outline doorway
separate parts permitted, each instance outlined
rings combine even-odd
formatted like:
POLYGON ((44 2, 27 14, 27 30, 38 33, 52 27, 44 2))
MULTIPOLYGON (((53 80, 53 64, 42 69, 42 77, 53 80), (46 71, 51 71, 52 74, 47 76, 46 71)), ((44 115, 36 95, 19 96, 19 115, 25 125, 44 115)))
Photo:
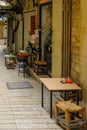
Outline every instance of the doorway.
POLYGON ((52 65, 52 2, 47 2, 49 3, 46 3, 40 6, 40 30, 39 28, 40 34, 39 32, 40 36, 39 34, 40 38, 40 46, 42 49, 41 60, 43 60, 47 62, 48 66, 48 74, 51 75, 52 65))

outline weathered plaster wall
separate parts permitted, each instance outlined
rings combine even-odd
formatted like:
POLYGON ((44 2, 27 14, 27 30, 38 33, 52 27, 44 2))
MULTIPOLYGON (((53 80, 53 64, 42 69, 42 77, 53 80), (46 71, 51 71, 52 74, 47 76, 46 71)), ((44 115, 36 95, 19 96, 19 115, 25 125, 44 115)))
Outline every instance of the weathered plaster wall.
MULTIPOLYGON (((87 12, 87 0, 72 0, 72 24, 71 47, 71 76, 75 82, 80 84, 83 89, 83 99, 86 103, 87 101, 87 65, 87 12)), ((62 68, 62 0, 52 0, 53 4, 52 13, 52 49, 52 77, 59 77, 61 76, 62 68)), ((21 30, 22 28, 22 24, 20 24, 19 29, 16 35, 16 40, 17 46, 16 44, 17 50, 20 49, 22 41, 21 40, 22 34, 21 30)), ((25 32, 29 31, 28 30, 28 23, 27 19, 28 15, 26 15, 25 21, 25 32)), ((25 41, 25 48, 27 44, 27 42, 29 37, 26 34, 25 41)), ((18 15, 17 18, 19 17, 18 15)), ((31 6, 30 8, 32 8, 31 6)), ((29 9, 29 6, 28 7, 29 9)))
POLYGON ((61 75, 62 61, 61 63, 62 59, 62 1, 60 0, 53 0, 53 4, 52 15, 52 35, 53 33, 52 40, 52 77, 60 77, 61 75))
MULTIPOLYGON (((71 38, 71 76, 76 83, 79 84, 82 88, 83 95, 83 99, 87 104, 87 12, 87 0, 72 0, 72 20, 71 25, 72 23, 71 38)), ((62 57, 61 48, 61 42, 62 44, 61 37, 62 36, 61 29, 62 27, 61 22, 62 24, 61 17, 61 1, 59 0, 53 0, 53 23, 52 21, 53 29, 53 43, 52 64, 52 73, 53 77, 56 77, 61 76, 61 55, 62 57)))
POLYGON ((17 53, 21 48, 22 50, 22 24, 21 15, 19 14, 20 15, 16 15, 17 19, 19 20, 19 24, 18 29, 14 35, 15 37, 15 42, 14 40, 15 44, 15 48, 17 53))
POLYGON ((2 23, 0 23, 0 39, 4 38, 3 37, 3 32, 4 24, 2 23))
POLYGON ((31 18, 30 20, 31 16, 35 16, 36 14, 36 10, 33 6, 33 2, 34 1, 30 0, 31 1, 27 0, 23 3, 25 3, 24 8, 25 8, 24 11, 24 48, 25 50, 28 44, 28 41, 30 41, 30 30, 31 32, 30 28, 31 22, 30 23, 31 18))
POLYGON ((28 41, 30 41, 30 36, 31 26, 30 28, 31 22, 31 16, 35 16, 36 14, 36 10, 34 8, 34 10, 29 12, 29 11, 24 13, 24 48, 25 50, 28 45, 28 41))
POLYGON ((81 21, 80 23, 81 19, 81 10, 80 6, 81 8, 80 4, 80 0, 72 0, 72 21, 71 22, 72 26, 71 33, 72 33, 71 38, 71 76, 76 83, 80 84, 80 57, 81 43, 81 37, 80 39, 81 31, 81 27, 80 29, 81 25, 81 21))
MULTIPOLYGON (((16 17, 19 21, 19 26, 17 32, 15 34, 15 44, 16 52, 18 52, 20 48, 21 50, 22 48, 22 19, 21 14, 17 14, 16 17)), ((26 49, 29 39, 29 32, 28 32, 30 28, 29 27, 30 24, 29 21, 30 16, 29 13, 24 13, 24 49, 26 49)), ((23 2, 25 3, 22 3, 24 7, 24 11, 26 12, 32 9, 33 8, 33 4, 32 0, 29 1, 27 0, 25 1, 23 2)))
POLYGON ((71 75, 75 82, 79 84, 82 88, 83 95, 83 99, 87 104, 87 12, 86 14, 87 10, 87 1, 85 0, 73 0, 72 3, 72 36, 71 57, 71 75))
POLYGON ((80 62, 81 68, 80 67, 81 71, 80 74, 81 72, 81 82, 83 89, 83 99, 87 104, 87 0, 81 0, 81 64, 80 62))

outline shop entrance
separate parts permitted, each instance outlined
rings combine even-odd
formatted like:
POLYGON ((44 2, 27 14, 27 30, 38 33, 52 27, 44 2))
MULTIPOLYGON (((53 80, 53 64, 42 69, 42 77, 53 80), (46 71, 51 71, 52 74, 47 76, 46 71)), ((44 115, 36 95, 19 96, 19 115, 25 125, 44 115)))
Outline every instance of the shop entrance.
POLYGON ((51 75, 51 70, 52 66, 51 68, 52 64, 52 3, 50 2, 42 5, 41 4, 40 10, 41 14, 40 15, 40 31, 39 29, 40 33, 40 42, 41 44, 40 45, 42 49, 42 52, 41 59, 47 62, 48 66, 48 74, 51 75))

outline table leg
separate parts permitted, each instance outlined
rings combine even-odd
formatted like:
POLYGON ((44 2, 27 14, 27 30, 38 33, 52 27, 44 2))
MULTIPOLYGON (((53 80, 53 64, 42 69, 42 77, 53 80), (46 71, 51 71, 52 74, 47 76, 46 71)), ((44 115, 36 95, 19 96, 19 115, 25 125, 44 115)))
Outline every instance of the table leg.
POLYGON ((6 65, 6 56, 5 58, 5 67, 6 65))
POLYGON ((77 91, 77 105, 79 105, 79 91, 77 91))
MULTIPOLYGON (((77 95, 77 105, 79 105, 79 91, 76 91, 77 95)), ((79 115, 79 112, 76 113, 78 118, 79 115)))
POLYGON ((68 100, 67 99, 67 91, 64 91, 64 101, 68 100))
POLYGON ((50 118, 52 118, 52 92, 50 92, 50 118))
POLYGON ((44 106, 43 95, 43 84, 42 82, 42 86, 41 93, 42 93, 41 98, 41 106, 43 107, 44 106))

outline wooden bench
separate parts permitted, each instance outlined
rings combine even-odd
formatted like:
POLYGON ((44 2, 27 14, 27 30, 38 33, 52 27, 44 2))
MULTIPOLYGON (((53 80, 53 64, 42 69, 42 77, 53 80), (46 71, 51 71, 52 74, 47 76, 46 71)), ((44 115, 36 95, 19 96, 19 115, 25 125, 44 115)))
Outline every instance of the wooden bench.
POLYGON ((57 102, 55 105, 55 109, 56 123, 60 125, 67 130, 71 130, 71 128, 84 128, 82 129, 87 130, 87 126, 86 115, 86 111, 85 107, 82 107, 77 105, 71 101, 65 101, 63 102, 57 102))
POLYGON ((34 71, 36 74, 43 73, 47 74, 47 62, 43 61, 35 61, 34 64, 34 71))

